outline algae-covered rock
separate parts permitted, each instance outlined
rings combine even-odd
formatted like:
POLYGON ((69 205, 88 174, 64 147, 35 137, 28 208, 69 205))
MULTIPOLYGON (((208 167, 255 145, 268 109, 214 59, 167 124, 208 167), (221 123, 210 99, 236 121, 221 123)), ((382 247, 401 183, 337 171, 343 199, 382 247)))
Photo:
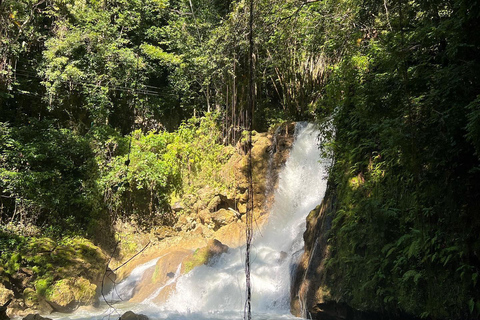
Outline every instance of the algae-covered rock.
POLYGON ((229 247, 223 244, 219 241, 215 239, 211 239, 205 247, 197 249, 191 257, 186 259, 184 263, 185 267, 184 272, 187 273, 191 271, 194 268, 203 264, 208 264, 211 260, 219 255, 228 251, 229 247))
POLYGON ((95 300, 96 286, 86 279, 82 277, 77 278, 68 278, 57 281, 54 284, 47 294, 46 301, 53 307, 55 311, 64 312, 72 312, 80 305, 85 305, 92 304, 95 300))

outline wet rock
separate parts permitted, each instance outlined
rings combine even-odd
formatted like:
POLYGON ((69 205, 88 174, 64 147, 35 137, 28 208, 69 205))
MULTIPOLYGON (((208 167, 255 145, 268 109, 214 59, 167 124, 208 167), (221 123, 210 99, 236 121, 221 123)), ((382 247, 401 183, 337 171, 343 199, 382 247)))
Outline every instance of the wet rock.
POLYGON ((149 318, 145 315, 141 314, 137 314, 131 311, 128 311, 123 314, 123 315, 119 317, 119 320, 148 320, 149 318))
POLYGON ((214 237, 226 245, 233 248, 243 245, 245 242, 245 224, 238 221, 222 227, 216 231, 214 237))
POLYGON ((184 263, 184 272, 187 273, 191 271, 194 268, 203 264, 207 265, 215 258, 224 253, 228 251, 229 247, 225 245, 216 239, 211 239, 205 247, 197 249, 191 257, 186 259, 184 263))
POLYGON ((303 236, 305 244, 304 252, 297 264, 292 280, 290 301, 291 311, 294 316, 302 316, 305 309, 310 314, 324 313, 327 311, 318 309, 318 306, 327 306, 331 299, 327 284, 327 279, 325 275, 325 265, 330 253, 328 242, 328 236, 331 225, 331 213, 334 207, 335 199, 334 194, 327 192, 321 204, 308 214, 306 230, 303 236))
POLYGON ((207 246, 209 253, 209 257, 210 259, 223 253, 225 253, 228 251, 229 247, 218 240, 217 239, 213 239, 208 242, 207 246))
POLYGON ((192 255, 191 249, 189 250, 178 248, 173 248, 166 254, 161 255, 161 259, 158 260, 154 268, 146 271, 140 281, 137 285, 133 294, 129 302, 139 303, 149 297, 162 286, 164 286, 175 277, 178 267, 182 263, 185 258, 192 255))
POLYGON ((107 268, 104 274, 98 283, 96 283, 97 288, 96 291, 96 296, 99 297, 103 294, 106 294, 111 291, 116 283, 117 278, 117 274, 111 269, 107 268))
POLYGON ((42 314, 50 314, 55 311, 54 310, 50 304, 43 298, 40 298, 37 306, 36 307, 38 312, 39 312, 42 314))
POLYGON ((44 317, 37 313, 35 314, 29 314, 22 319, 24 320, 52 320, 52 319, 44 317))

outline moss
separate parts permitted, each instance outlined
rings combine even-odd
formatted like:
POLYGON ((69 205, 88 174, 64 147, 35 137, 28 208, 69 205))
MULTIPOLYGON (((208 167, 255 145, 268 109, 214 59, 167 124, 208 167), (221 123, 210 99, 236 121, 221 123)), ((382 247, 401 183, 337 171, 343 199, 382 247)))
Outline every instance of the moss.
POLYGON ((32 307, 38 304, 39 299, 37 294, 36 291, 31 288, 26 288, 23 292, 23 296, 25 305, 28 307, 32 307))
POLYGON ((93 302, 95 298, 96 289, 96 285, 91 283, 86 279, 82 277, 78 278, 70 278, 64 279, 57 281, 47 293, 46 298, 50 301, 55 303, 63 307, 68 305, 73 302, 77 302, 81 304, 88 304, 93 302))
POLYGON ((207 263, 210 257, 210 253, 207 247, 203 247, 205 248, 200 248, 196 250, 192 256, 189 258, 185 260, 188 260, 184 263, 185 267, 185 273, 189 272, 194 268, 203 264, 207 263))
POLYGON ((40 278, 42 279, 38 279, 34 284, 36 291, 37 295, 42 296, 46 296, 48 288, 49 288, 52 282, 52 279, 50 278, 40 278))

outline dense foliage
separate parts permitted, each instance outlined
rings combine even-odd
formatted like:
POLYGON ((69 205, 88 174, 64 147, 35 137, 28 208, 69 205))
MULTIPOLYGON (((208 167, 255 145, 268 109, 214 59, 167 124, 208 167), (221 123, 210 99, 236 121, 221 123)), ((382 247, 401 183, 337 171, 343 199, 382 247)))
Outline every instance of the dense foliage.
MULTIPOLYGON (((254 77, 255 97, 254 126, 258 131, 284 120, 319 120, 324 126, 334 164, 331 170, 331 187, 335 189, 337 200, 330 240, 332 254, 327 269, 332 300, 344 301, 358 309, 445 319, 477 318, 480 314, 479 268, 480 148, 480 4, 467 0, 321 0, 254 0, 254 77)), ((229 153, 220 145, 237 143, 248 120, 246 111, 248 91, 248 1, 188 0, 1 0, 0 5, 0 212, 2 227, 8 222, 34 224, 57 235, 84 228, 94 234, 93 225, 100 220, 109 222, 116 218, 131 218, 150 223, 171 223, 170 202, 182 192, 194 192, 204 183, 222 184, 218 169, 229 153)))
POLYGON ((330 241, 333 252, 328 265, 333 298, 346 301, 357 308, 396 314, 404 312, 425 317, 453 319, 477 318, 480 313, 480 300, 478 278, 480 271, 479 241, 480 221, 478 216, 479 200, 479 161, 477 141, 479 80, 480 64, 480 44, 478 40, 480 5, 470 1, 387 2, 377 1, 357 3, 352 1, 352 14, 359 28, 350 28, 352 46, 332 71, 326 90, 327 97, 333 99, 335 134, 331 147, 336 161, 331 173, 338 199, 330 241))

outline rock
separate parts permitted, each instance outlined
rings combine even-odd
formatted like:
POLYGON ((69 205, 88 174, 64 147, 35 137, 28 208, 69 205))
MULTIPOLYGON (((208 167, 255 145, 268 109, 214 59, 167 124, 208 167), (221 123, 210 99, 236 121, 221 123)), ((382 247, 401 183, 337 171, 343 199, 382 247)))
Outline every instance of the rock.
POLYGON ((9 318, 6 313, 8 305, 12 302, 12 299, 7 300, 1 307, 0 305, 0 320, 9 320, 9 318))
POLYGON ((205 225, 210 225, 212 222, 212 216, 209 210, 205 209, 207 210, 201 210, 198 215, 198 219, 199 218, 201 223, 205 225))
POLYGON ((238 247, 245 244, 245 224, 238 221, 222 227, 215 232, 214 237, 226 245, 233 248, 238 247))
POLYGON ((203 264, 207 265, 215 258, 224 253, 228 251, 229 247, 223 244, 216 239, 211 239, 207 244, 207 246, 202 248, 197 249, 194 253, 190 258, 185 259, 184 266, 184 272, 187 273, 191 271, 194 268, 203 264))
POLYGON ((216 210, 223 209, 227 209, 230 207, 234 207, 235 205, 235 201, 234 199, 230 199, 226 196, 222 194, 216 194, 210 201, 207 206, 207 209, 211 212, 218 211, 216 210))
POLYGON ((39 312, 42 314, 50 314, 55 311, 54 310, 50 304, 43 298, 40 298, 38 303, 37 310, 39 312))
POLYGON ((157 227, 154 231, 154 234, 157 238, 158 240, 162 240, 166 238, 171 237, 175 235, 175 231, 172 227, 166 226, 162 226, 158 228, 157 227))
POLYGON ((185 214, 181 214, 183 215, 180 215, 177 222, 175 226, 175 229, 178 231, 185 230, 187 227, 188 223, 187 218, 185 214))
POLYGON ((14 292, 11 290, 7 289, 4 285, 0 283, 0 305, 2 305, 6 303, 7 301, 11 300, 14 296, 14 292))
POLYGON ((217 210, 218 206, 222 203, 222 201, 219 195, 217 195, 211 200, 210 201, 207 206, 207 210, 212 212, 217 210))
POLYGON ((12 275, 12 278, 16 285, 23 288, 27 287, 30 281, 34 280, 33 272, 30 270, 26 268, 20 268, 17 272, 12 275))
POLYGON ((102 296, 102 293, 106 295, 107 293, 111 291, 116 283, 117 277, 117 275, 112 269, 108 268, 107 269, 101 279, 98 283, 96 283, 97 288, 96 291, 96 296, 98 297, 102 296))
POLYGON ((217 230, 221 227, 233 222, 237 219, 235 215, 232 211, 224 209, 221 209, 213 214, 212 215, 212 220, 215 226, 214 229, 217 230))
POLYGON ((31 288, 27 288, 23 291, 23 295, 24 303, 27 308, 31 308, 38 304, 38 300, 37 295, 35 290, 31 288))
POLYGON ((52 320, 52 319, 44 317, 37 313, 35 314, 29 314, 22 319, 24 320, 52 320))
POLYGON ((226 245, 225 245, 216 239, 213 239, 208 242, 207 246, 209 253, 209 259, 210 259, 223 253, 225 253, 228 251, 229 247, 226 245))
POLYGON ((128 311, 123 314, 123 315, 119 317, 119 320, 149 320, 149 318, 145 315, 141 314, 137 314, 131 311, 128 311))
POLYGON ((203 229, 201 225, 199 225, 191 232, 193 235, 197 235, 201 236, 205 234, 204 233, 203 229))
POLYGON ((302 316, 306 310, 309 314, 317 314, 325 311, 316 307, 327 304, 333 300, 328 289, 326 274, 325 269, 326 262, 330 255, 328 240, 328 236, 331 225, 331 213, 334 207, 335 199, 333 194, 327 192, 321 204, 308 214, 306 230, 303 236, 305 244, 304 251, 300 259, 293 268, 295 271, 292 278, 291 288, 290 303, 292 314, 296 316, 302 316))
POLYGON ((46 300, 52 307, 55 311, 67 313, 69 312, 73 312, 78 306, 83 305, 93 304, 95 300, 97 286, 91 283, 86 279, 82 277, 76 278, 71 277, 57 281, 52 287, 46 298, 46 300))
POLYGON ((175 213, 179 212, 183 210, 184 210, 184 206, 180 203, 182 202, 176 201, 178 202, 175 202, 171 208, 175 213))
POLYGON ((137 285, 132 296, 128 302, 138 303, 151 296, 159 288, 163 286, 174 277, 177 271, 178 267, 182 263, 185 258, 192 255, 192 251, 180 248, 171 248, 171 251, 167 251, 167 254, 161 255, 161 259, 157 261, 155 268, 146 271, 137 285))
POLYGON ((246 203, 248 200, 248 190, 246 190, 242 193, 238 193, 236 197, 237 201, 242 203, 246 203))
POLYGON ((245 214, 247 211, 247 207, 246 203, 238 203, 237 205, 238 209, 238 212, 241 214, 245 214))
POLYGON ((200 200, 198 200, 192 207, 192 211, 195 213, 200 211, 206 208, 206 206, 204 202, 200 200))

